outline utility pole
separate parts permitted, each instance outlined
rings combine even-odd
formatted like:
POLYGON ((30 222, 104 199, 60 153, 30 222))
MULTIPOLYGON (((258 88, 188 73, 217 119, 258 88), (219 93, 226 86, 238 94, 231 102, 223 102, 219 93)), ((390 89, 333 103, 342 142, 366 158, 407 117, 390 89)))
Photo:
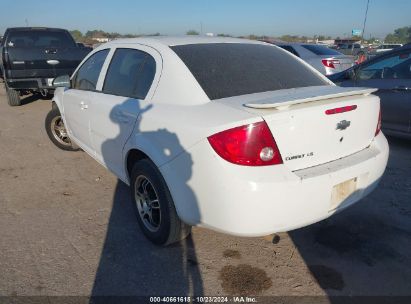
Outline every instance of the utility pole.
POLYGON ((364 34, 366 26, 367 17, 368 13, 369 5, 370 0, 367 0, 367 3, 365 15, 363 26, 362 34, 361 37, 362 42, 363 40, 364 34))
POLYGON ((25 22, 25 23, 28 28, 28 19, 26 17, 25 22))

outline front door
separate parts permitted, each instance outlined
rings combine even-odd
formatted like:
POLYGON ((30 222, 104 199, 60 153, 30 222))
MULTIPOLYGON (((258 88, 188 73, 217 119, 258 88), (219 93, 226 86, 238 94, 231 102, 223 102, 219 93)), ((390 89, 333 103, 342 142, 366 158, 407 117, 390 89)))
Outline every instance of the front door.
POLYGON ((64 117, 70 137, 83 149, 90 154, 94 154, 90 134, 90 111, 92 111, 92 98, 97 86, 97 82, 105 60, 109 51, 108 49, 94 53, 86 60, 72 78, 72 88, 65 91, 63 97, 64 117))

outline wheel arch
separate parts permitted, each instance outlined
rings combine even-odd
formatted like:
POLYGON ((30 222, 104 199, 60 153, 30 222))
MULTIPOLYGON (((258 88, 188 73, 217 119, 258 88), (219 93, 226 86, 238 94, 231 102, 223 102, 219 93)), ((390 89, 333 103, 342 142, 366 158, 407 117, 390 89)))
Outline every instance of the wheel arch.
POLYGON ((131 172, 135 163, 143 159, 147 159, 151 161, 153 160, 146 154, 146 153, 141 150, 136 148, 132 148, 126 153, 125 162, 125 167, 128 181, 131 182, 131 172))

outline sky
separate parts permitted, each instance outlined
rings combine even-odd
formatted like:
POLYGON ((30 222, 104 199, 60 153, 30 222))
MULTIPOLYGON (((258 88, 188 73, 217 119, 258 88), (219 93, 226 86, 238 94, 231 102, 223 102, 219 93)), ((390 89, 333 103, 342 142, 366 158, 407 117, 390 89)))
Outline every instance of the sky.
MULTIPOLYGON (((206 33, 224 33, 237 36, 251 34, 271 36, 280 36, 286 34, 311 36, 315 35, 338 36, 350 36, 352 29, 362 29, 367 0, 228 0, 114 0, 110 1, 102 0, 0 0, 0 35, 9 27, 26 25, 33 26, 62 27, 70 30, 77 29, 84 33, 88 30, 99 29, 109 32, 140 34, 160 33, 167 35, 181 35, 190 30, 206 33)), ((383 38, 394 29, 405 26, 411 26, 411 0, 370 0, 365 38, 372 36, 383 38)))

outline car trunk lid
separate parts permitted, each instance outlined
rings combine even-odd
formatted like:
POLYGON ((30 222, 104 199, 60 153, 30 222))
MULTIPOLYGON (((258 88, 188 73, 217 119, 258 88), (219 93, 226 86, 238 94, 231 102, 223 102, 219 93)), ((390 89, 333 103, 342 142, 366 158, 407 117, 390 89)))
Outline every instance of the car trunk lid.
POLYGON ((339 56, 331 56, 333 57, 327 56, 323 56, 322 59, 323 65, 327 67, 327 65, 323 63, 332 63, 333 68, 334 72, 340 72, 352 67, 354 64, 354 57, 352 56, 348 56, 343 55, 339 56))
POLYGON ((375 135, 379 111, 379 98, 370 94, 376 90, 359 88, 342 88, 334 86, 320 86, 277 91, 263 94, 259 96, 250 96, 248 101, 243 102, 243 107, 248 111, 261 116, 267 123, 275 139, 285 164, 293 171, 315 166, 345 157, 364 149, 369 146, 375 135), (352 109, 344 111, 340 109, 352 109))

